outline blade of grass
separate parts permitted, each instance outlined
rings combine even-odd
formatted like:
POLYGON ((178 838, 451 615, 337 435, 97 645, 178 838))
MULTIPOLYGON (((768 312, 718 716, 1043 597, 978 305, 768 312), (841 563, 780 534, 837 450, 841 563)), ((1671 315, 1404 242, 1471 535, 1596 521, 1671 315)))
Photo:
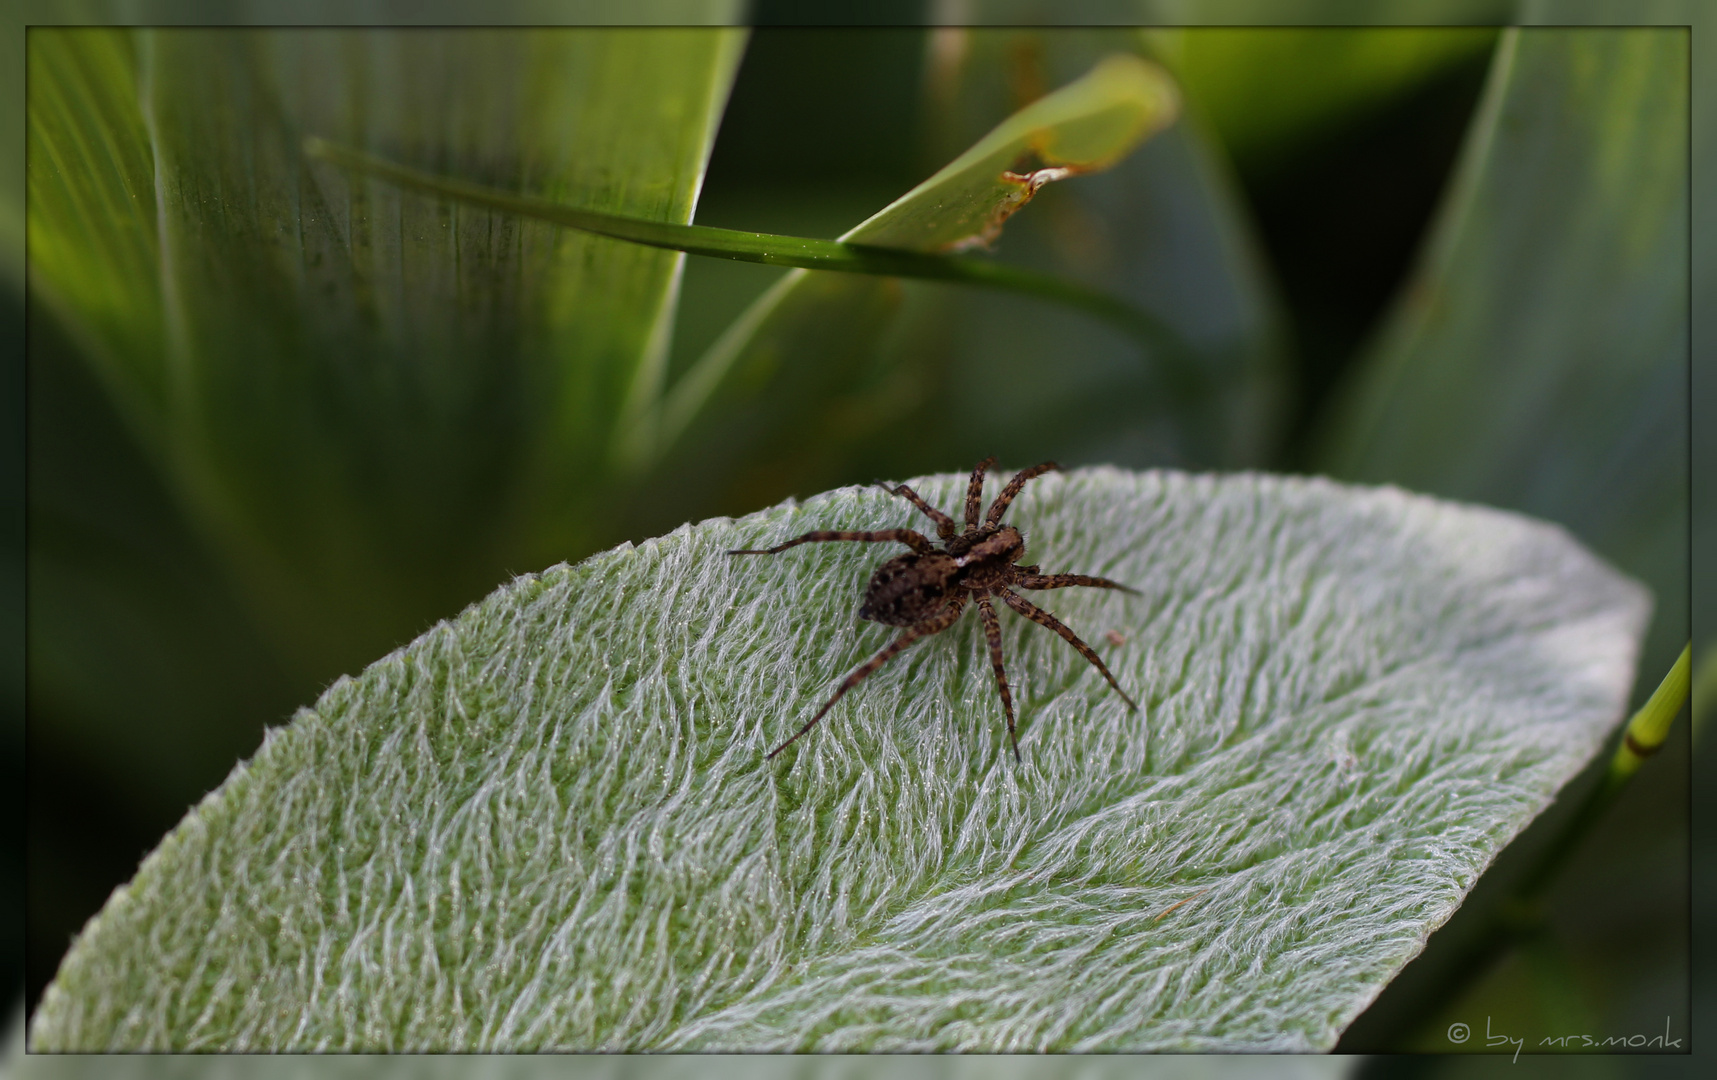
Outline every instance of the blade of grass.
MULTIPOLYGON (((1049 180, 1107 170, 1176 119, 1180 93, 1161 68, 1131 53, 1111 51, 1057 89, 1019 106, 941 170, 839 237, 842 242, 942 254, 990 246, 1005 222, 1049 180)), ((903 293, 890 282, 825 279, 796 269, 767 291, 694 364, 665 397, 658 419, 642 415, 634 443, 618 448, 632 462, 658 461, 680 438, 699 445, 708 437, 727 442, 734 424, 728 414, 786 411, 796 415, 849 394, 880 354, 883 341, 897 324, 903 293), (716 431, 686 431, 719 397, 724 401, 716 431)), ((1164 398, 1179 401, 1203 397, 1213 376, 1196 352, 1170 324, 1114 294, 1067 278, 1056 290, 1011 290, 1066 306, 1089 291, 1121 305, 1107 322, 1142 349, 1164 398)), ((1058 279, 1033 273, 1032 280, 1058 279)))
MULTIPOLYGON (((1004 252, 1010 261, 1104 288, 1161 317, 1192 345, 1208 392, 1195 399, 1163 392, 1160 379, 1131 360, 1131 344, 1101 324, 1002 294, 907 285, 901 332, 889 336, 886 356, 897 379, 929 386, 924 408, 871 438, 900 444, 903 452, 872 467, 883 474, 916 470, 925 462, 974 459, 1010 446, 1022 458, 1066 456, 1121 464, 1237 468, 1265 466, 1279 437, 1286 404, 1285 324, 1237 186, 1203 124, 1176 121, 1109 170, 1048 189, 1032 212, 1009 223, 1004 252), (940 449, 940 456, 909 456, 925 442, 940 449)), ((939 29, 927 63, 928 127, 942 153, 951 153, 984 132, 989 118, 1085 72, 1102 56, 1145 49, 1139 31, 1119 28, 1070 30, 1021 27, 939 29)))
POLYGON ((989 260, 956 257, 868 243, 800 237, 658 221, 588 210, 427 173, 315 137, 305 139, 304 153, 408 188, 612 238, 695 255, 793 268, 952 282, 1019 293, 1071 307, 1105 321, 1138 341, 1150 354, 1175 358, 1168 375, 1183 393, 1197 384, 1196 371, 1179 359, 1183 344, 1177 335, 1156 317, 1120 298, 1076 282, 989 260))

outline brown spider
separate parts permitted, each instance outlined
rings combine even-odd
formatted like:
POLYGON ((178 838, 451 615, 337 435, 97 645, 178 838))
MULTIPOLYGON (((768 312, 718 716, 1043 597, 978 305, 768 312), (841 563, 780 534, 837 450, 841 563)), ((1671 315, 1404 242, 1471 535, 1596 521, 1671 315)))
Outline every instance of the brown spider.
POLYGON ((1009 590, 1010 585, 1037 590, 1079 586, 1138 591, 1108 579, 1076 574, 1041 575, 1038 565, 1016 565, 1026 549, 1020 530, 1000 520, 1027 481, 1060 467, 1049 461, 1017 473, 994 502, 980 525, 981 491, 986 470, 997 462, 992 456, 979 463, 970 478, 965 506, 965 532, 959 533, 952 519, 928 504, 909 486, 881 487, 905 498, 935 523, 942 547, 910 528, 873 531, 812 531, 769 549, 728 551, 729 555, 772 555, 803 543, 828 541, 899 542, 913 549, 882 564, 873 575, 858 613, 861 618, 907 629, 903 634, 845 677, 831 698, 793 736, 766 755, 771 759, 813 728, 845 693, 913 642, 948 629, 959 619, 969 599, 977 600, 1016 761, 1020 762, 1012 697, 1003 666, 1000 625, 989 597, 995 596, 1027 618, 1056 632, 1085 657, 1134 710, 1138 709, 1094 651, 1058 619, 1009 590))

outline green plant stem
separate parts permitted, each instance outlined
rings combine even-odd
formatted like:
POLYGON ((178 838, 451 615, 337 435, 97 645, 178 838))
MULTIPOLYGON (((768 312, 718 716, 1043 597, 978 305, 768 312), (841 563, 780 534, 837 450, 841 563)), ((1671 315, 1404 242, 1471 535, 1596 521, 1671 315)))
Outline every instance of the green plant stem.
POLYGON ((313 136, 304 139, 304 154, 405 187, 604 236, 694 255, 779 266, 952 282, 1020 293, 1085 312, 1126 334, 1162 363, 1164 377, 1172 393, 1184 397, 1194 396, 1207 382, 1182 339, 1160 320, 1119 297, 1074 282, 996 262, 863 244, 657 221, 587 210, 424 172, 313 136))
POLYGON ((1603 817, 1645 759, 1658 750, 1666 739, 1672 723, 1689 698, 1691 646, 1689 642, 1647 702, 1631 718, 1603 780, 1590 793, 1551 844, 1544 851, 1515 894, 1515 902, 1535 911, 1546 889, 1595 823, 1603 817))

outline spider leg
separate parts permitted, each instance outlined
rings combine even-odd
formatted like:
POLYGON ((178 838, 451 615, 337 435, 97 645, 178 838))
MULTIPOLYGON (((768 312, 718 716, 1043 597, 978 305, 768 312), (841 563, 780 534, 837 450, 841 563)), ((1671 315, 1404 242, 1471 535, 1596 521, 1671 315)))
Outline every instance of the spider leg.
MULTIPOLYGON (((1041 590, 1061 588, 1073 586, 1085 586, 1120 590, 1139 596, 1139 590, 1105 578, 1074 574, 1041 575, 1036 572, 1035 568, 1030 568, 1029 572, 1023 573, 1014 580, 1013 584, 1028 589, 1041 590)), ((1025 571, 1029 568, 1018 568, 1025 571)))
POLYGON ((1017 741, 1013 702, 1004 667, 999 621, 987 594, 979 593, 976 597, 995 675, 1008 726, 1010 740, 1017 765, 1021 761, 1017 741))
POLYGON ((985 520, 988 525, 997 525, 1011 503, 1028 481, 1047 472, 1059 470, 1060 466, 1052 460, 1021 471, 1012 478, 991 506, 985 520))
POLYGON ((846 676, 831 698, 820 708, 818 712, 791 737, 766 755, 766 759, 771 759, 812 729, 842 696, 885 663, 917 640, 940 632, 955 624, 963 610, 966 599, 962 596, 958 596, 938 614, 904 631, 900 636, 846 676))
POLYGON ((769 549, 745 549, 728 551, 728 555, 771 555, 804 543, 834 541, 879 542, 901 542, 922 555, 937 550, 934 544, 920 533, 905 528, 875 531, 832 531, 824 530, 809 532, 769 549))
POLYGON ((957 533, 957 527, 952 518, 925 502, 915 490, 904 484, 891 487, 886 484, 877 484, 891 493, 905 498, 935 523, 939 537, 945 540, 953 538, 957 533))
POLYGON ((999 589, 993 591, 1018 613, 1058 634, 1078 651, 1095 667, 1102 673, 1109 683, 1134 711, 1138 706, 1121 688, 1109 670, 1097 654, 1070 629, 1052 615, 1006 589, 999 589))
POLYGON ((978 527, 981 508, 981 497, 983 482, 987 469, 997 464, 997 459, 992 456, 986 458, 976 466, 969 482, 965 508, 965 521, 968 531, 973 531, 978 527))

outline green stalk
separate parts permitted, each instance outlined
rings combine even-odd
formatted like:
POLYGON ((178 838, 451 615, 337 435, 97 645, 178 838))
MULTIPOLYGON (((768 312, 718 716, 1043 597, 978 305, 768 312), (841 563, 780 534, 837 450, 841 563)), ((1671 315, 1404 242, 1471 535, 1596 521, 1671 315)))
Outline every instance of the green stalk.
POLYGON ((991 261, 855 243, 656 221, 576 208, 552 201, 431 174, 312 136, 303 141, 304 154, 405 187, 604 236, 694 255, 779 266, 952 282, 1021 293, 1082 311, 1117 328, 1162 362, 1169 389, 1180 396, 1194 396, 1204 381, 1180 337, 1159 320, 1119 297, 1066 280, 991 261))
POLYGON ((1689 694, 1691 645, 1690 641, 1652 695, 1630 720, 1603 780, 1595 787, 1523 881, 1512 902, 1518 919, 1536 919, 1542 894, 1592 826, 1602 818, 1645 759, 1657 751, 1666 739, 1672 722, 1686 702, 1689 694))

